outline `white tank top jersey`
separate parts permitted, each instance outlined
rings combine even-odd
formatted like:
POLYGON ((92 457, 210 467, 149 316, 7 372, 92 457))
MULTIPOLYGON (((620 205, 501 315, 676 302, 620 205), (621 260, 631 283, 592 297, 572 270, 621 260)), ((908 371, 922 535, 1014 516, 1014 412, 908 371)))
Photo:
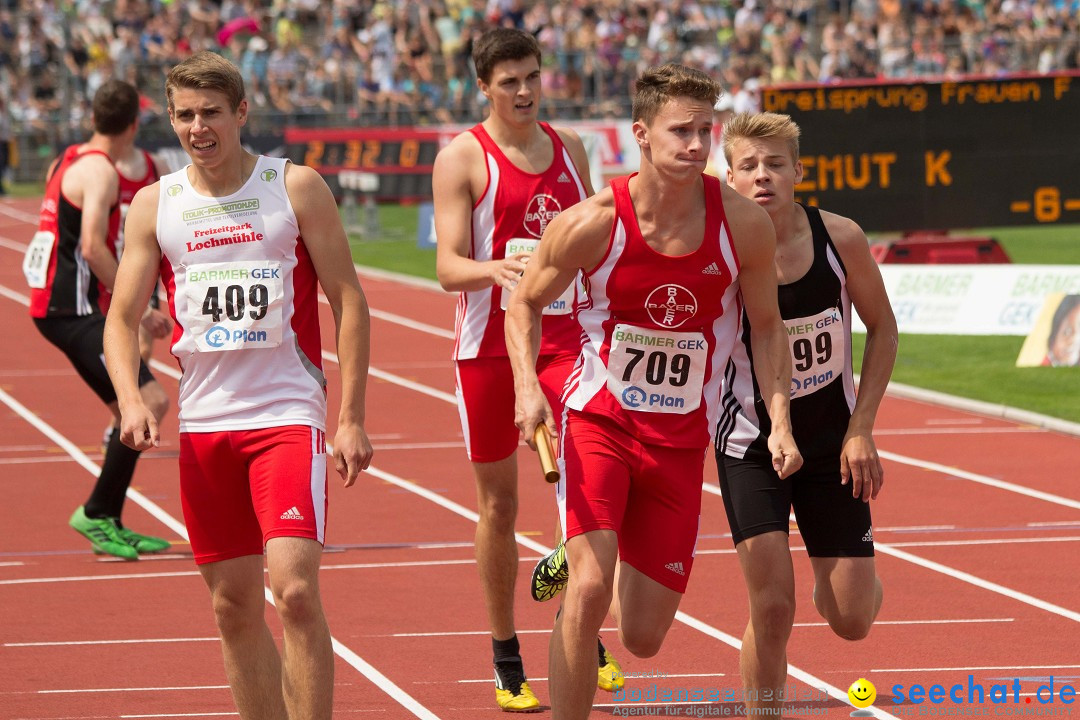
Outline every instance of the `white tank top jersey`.
POLYGON ((180 432, 207 432, 254 429, 301 424, 325 430, 326 405, 317 304, 317 276, 305 246, 284 184, 286 159, 260 156, 250 177, 238 191, 224 198, 200 196, 189 183, 186 168, 160 179, 157 234, 163 255, 161 273, 175 325, 171 350, 183 369, 179 392, 180 432))

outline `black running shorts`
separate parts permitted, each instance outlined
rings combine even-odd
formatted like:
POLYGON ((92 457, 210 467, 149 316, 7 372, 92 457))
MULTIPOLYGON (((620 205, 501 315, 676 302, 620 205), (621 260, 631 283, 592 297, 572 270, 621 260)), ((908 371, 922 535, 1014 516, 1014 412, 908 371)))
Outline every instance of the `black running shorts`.
MULTIPOLYGON (((103 340, 105 317, 98 312, 87 316, 56 317, 50 318, 33 318, 35 324, 43 336, 66 355, 78 373, 105 404, 114 403, 117 398, 106 368, 104 359, 103 340)), ((148 367, 140 360, 139 387, 155 380, 148 367)))
POLYGON ((841 485, 838 458, 835 464, 809 463, 789 478, 781 480, 768 462, 732 458, 717 452, 718 472, 724 503, 735 546, 747 538, 773 531, 789 532, 789 512, 794 509, 796 521, 809 555, 813 557, 873 557, 874 551, 869 504, 852 497, 851 485, 841 485))

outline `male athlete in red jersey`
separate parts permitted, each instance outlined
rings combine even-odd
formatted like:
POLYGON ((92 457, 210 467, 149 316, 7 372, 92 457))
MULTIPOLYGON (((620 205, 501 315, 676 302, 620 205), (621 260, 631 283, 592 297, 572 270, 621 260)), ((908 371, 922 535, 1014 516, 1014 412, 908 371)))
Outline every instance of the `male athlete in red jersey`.
MULTIPOLYGON (((531 34, 504 28, 491 31, 478 40, 473 51, 480 87, 492 106, 488 119, 454 139, 437 157, 433 174, 438 277, 444 289, 460 292, 456 320, 455 358, 459 412, 477 487, 480 518, 476 534, 476 553, 492 634, 497 703, 503 710, 529 712, 541 707, 525 678, 514 622, 513 597, 518 561, 514 529, 517 511, 517 430, 513 422, 513 374, 507 359, 503 327, 504 309, 516 282, 552 218, 592 194, 585 149, 575 132, 536 121, 540 102, 540 48, 531 34)), ((571 286, 544 309, 544 334, 537 367, 541 383, 554 406, 579 352, 581 332, 572 314, 576 290, 571 286)), ((600 646, 597 683, 609 691, 621 683, 618 666, 600 646)))
POLYGON ((716 413, 719 381, 738 333, 743 307, 754 323, 753 354, 773 422, 771 445, 774 469, 783 477, 802 463, 788 426, 789 361, 785 334, 777 306, 773 258, 774 234, 767 214, 704 172, 710 149, 713 108, 720 86, 704 73, 674 64, 647 70, 638 81, 633 110, 634 132, 641 151, 641 172, 612 182, 613 186, 555 218, 527 268, 507 311, 507 341, 515 376, 517 426, 528 440, 540 422, 555 430, 553 415, 532 367, 539 347, 540 311, 582 271, 587 294, 579 306, 578 319, 587 336, 579 364, 566 386, 566 423, 559 453, 566 480, 566 552, 571 573, 551 642, 550 668, 553 717, 558 720, 587 718, 595 691, 587 672, 593 659, 592 641, 610 607, 625 646, 638 657, 656 654, 677 611, 691 569, 698 526, 704 457, 716 413))
MULTIPOLYGON (((103 360, 104 313, 101 301, 113 287, 118 264, 112 247, 119 224, 119 176, 113 164, 132 150, 137 129, 138 95, 134 87, 121 81, 109 81, 100 87, 93 100, 94 135, 85 144, 68 147, 49 173, 39 226, 27 254, 23 267, 32 290, 30 313, 39 331, 68 357, 80 376, 119 419, 116 396, 103 360)), ((164 539, 138 534, 123 526, 120 518, 139 454, 113 437, 106 444, 102 469, 89 499, 72 514, 68 524, 91 541, 95 550, 133 561, 141 553, 159 552, 170 546, 164 539)), ((164 415, 169 400, 144 363, 138 369, 138 385, 143 401, 158 419, 164 415)))

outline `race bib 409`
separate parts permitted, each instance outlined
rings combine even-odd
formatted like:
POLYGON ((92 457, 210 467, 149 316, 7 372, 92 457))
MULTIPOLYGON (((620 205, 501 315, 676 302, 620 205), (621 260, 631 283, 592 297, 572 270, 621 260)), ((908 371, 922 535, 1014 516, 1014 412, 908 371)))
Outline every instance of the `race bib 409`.
POLYGON ((191 266, 186 269, 186 287, 187 291, 186 326, 193 337, 198 351, 205 352, 217 352, 276 347, 282 340, 283 286, 281 263, 277 261, 241 261, 222 263, 207 263, 191 266))

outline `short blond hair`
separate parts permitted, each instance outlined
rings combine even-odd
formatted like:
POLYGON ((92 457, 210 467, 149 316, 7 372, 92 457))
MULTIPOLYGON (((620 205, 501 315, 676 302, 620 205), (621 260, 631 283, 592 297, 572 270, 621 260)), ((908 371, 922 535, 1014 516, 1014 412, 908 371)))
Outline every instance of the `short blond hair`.
POLYGON ((242 76, 236 65, 216 53, 209 51, 200 51, 172 68, 166 78, 166 90, 168 109, 173 110, 173 92, 178 89, 214 90, 221 92, 227 97, 231 110, 236 111, 245 97, 245 90, 242 76))
POLYGON ((707 74, 699 70, 676 64, 670 63, 660 66, 650 68, 643 72, 636 82, 632 111, 632 120, 649 126, 666 102, 676 97, 687 97, 705 102, 713 108, 721 92, 721 85, 707 74))
POLYGON ((740 113, 733 116, 724 123, 723 132, 723 152, 728 165, 732 165, 732 155, 734 146, 739 140, 754 139, 781 139, 788 143, 793 163, 797 163, 800 157, 799 140, 801 132, 799 126, 786 114, 766 112, 764 113, 740 113))

